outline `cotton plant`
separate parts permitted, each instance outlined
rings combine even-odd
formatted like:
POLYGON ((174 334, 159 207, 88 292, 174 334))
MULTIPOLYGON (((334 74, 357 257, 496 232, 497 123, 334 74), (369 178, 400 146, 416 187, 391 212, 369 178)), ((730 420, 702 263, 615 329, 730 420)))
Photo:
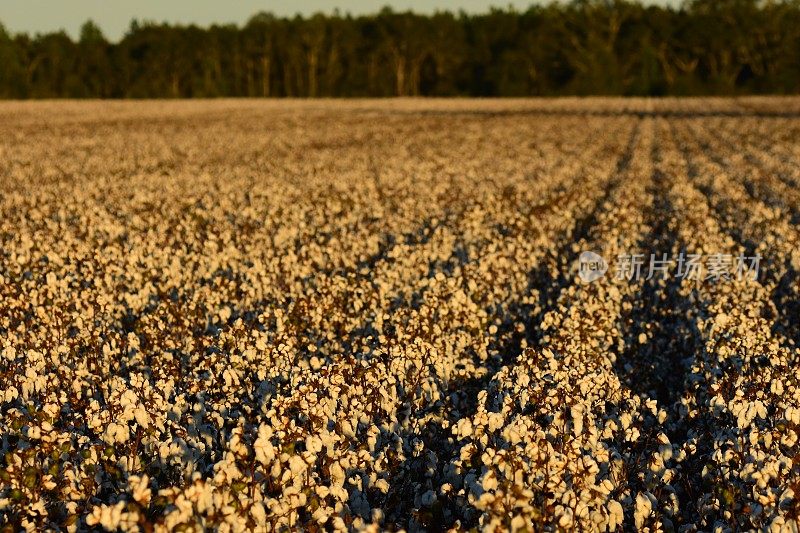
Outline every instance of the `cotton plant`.
MULTIPOLYGON (((2 530, 237 531, 792 531, 798 528, 800 394, 795 319, 797 173, 794 122, 753 116, 731 119, 733 102, 569 99, 552 101, 338 103, 235 103, 51 104, 46 113, 11 102, 0 126, 5 191, 0 201, 0 526, 2 530), (617 258, 644 253, 763 256, 763 277, 706 279, 633 275, 618 269, 617 258), (576 268, 585 250, 607 259, 609 269, 588 282, 576 268)), ((756 98, 747 104, 773 113, 775 102, 756 98)))

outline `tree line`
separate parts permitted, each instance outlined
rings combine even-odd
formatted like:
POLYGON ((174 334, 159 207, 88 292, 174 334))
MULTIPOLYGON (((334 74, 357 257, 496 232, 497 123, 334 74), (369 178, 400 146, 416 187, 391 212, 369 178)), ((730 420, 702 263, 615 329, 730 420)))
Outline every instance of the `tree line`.
POLYGON ((245 25, 214 25, 208 28, 134 21, 120 42, 110 42, 91 20, 85 23, 76 42, 64 32, 32 35, 10 33, 0 24, 0 98, 117 98, 246 96, 253 97, 469 96, 597 95, 679 95, 789 93, 800 92, 800 0, 691 0, 678 7, 648 6, 628 0, 578 0, 532 6, 525 11, 495 9, 483 14, 439 12, 430 16, 384 9, 370 16, 328 15, 278 17, 268 13, 255 14, 245 25))

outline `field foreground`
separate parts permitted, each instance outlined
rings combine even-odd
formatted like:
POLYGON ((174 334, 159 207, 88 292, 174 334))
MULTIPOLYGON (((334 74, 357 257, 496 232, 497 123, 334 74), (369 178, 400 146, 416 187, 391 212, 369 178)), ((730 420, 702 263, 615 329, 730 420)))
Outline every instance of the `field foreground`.
POLYGON ((0 526, 6 529, 241 530, 610 530, 797 530, 800 513, 800 279, 800 98, 733 100, 605 100, 265 102, 0 103, 0 526), (599 279, 586 279, 586 250, 606 260, 590 264, 599 279), (692 277, 679 270, 690 256, 703 261, 692 277), (654 258, 670 261, 667 275, 652 269, 654 258), (622 267, 641 253, 641 273, 622 267))

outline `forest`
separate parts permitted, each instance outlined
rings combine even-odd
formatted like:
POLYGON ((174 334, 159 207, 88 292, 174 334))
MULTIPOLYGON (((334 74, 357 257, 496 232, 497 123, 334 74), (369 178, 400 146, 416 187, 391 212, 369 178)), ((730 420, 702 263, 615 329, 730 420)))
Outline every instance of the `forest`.
POLYGON ((12 34, 0 23, 0 98, 364 97, 413 96, 699 95, 790 94, 800 91, 800 1, 693 0, 676 7, 658 7, 625 0, 579 0, 566 3, 534 4, 528 10, 496 9, 480 14, 443 12, 427 15, 383 9, 375 14, 357 16, 339 13, 283 17, 258 12, 243 25, 215 25, 205 28, 134 20, 119 42, 111 42, 91 19, 84 24, 76 41, 65 32, 31 35, 24 33, 12 34))

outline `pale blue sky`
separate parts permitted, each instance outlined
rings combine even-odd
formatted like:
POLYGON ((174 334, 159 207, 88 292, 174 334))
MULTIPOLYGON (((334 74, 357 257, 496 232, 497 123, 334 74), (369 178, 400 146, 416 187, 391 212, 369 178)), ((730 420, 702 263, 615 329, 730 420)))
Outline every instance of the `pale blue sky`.
MULTIPOLYGON (((132 19, 163 21, 174 23, 208 25, 214 23, 242 23, 258 11, 270 11, 278 15, 308 14, 319 11, 329 12, 338 7, 342 13, 364 14, 376 12, 384 5, 389 5, 398 10, 412 9, 419 12, 431 12, 441 8, 455 11, 462 9, 468 12, 484 12, 491 6, 512 6, 524 10, 532 0, 387 0, 381 1, 359 0, 304 0, 300 2, 289 0, 52 0, 0 0, 0 21, 9 31, 34 33, 56 31, 63 28, 74 37, 78 36, 79 27, 89 18, 93 19, 103 30, 107 37, 113 40, 119 39, 128 28, 132 19)), ((674 0, 652 0, 648 3, 668 3, 674 0)))

